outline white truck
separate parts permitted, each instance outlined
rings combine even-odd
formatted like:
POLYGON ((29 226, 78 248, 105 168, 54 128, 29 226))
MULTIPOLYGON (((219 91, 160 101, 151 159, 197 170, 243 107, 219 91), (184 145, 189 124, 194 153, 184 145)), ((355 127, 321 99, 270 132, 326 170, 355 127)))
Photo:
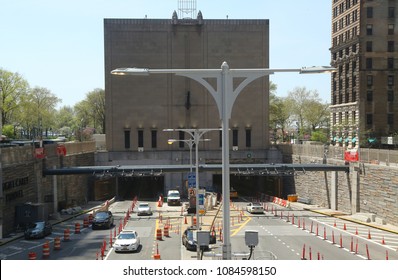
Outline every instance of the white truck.
POLYGON ((180 206, 181 205, 181 201, 180 194, 178 190, 169 190, 167 196, 167 203, 169 206, 174 205, 180 206))

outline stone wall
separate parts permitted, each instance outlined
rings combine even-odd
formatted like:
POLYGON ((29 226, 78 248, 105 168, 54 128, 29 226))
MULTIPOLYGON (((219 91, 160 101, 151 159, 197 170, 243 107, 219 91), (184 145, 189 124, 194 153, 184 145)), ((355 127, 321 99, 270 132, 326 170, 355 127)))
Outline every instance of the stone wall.
MULTIPOLYGON (((379 218, 390 224, 398 225, 398 168, 394 166, 381 166, 376 164, 364 163, 351 163, 349 174, 344 172, 338 172, 337 179, 337 210, 349 213, 357 212, 374 213, 379 218), (359 189, 357 201, 357 206, 353 205, 352 197, 356 197, 353 193, 353 176, 354 172, 358 172, 359 176, 359 189)), ((292 193, 297 193, 299 197, 311 198, 313 204, 328 208, 332 208, 331 202, 332 198, 331 184, 332 180, 332 172, 310 172, 302 173, 298 172, 298 175, 294 177, 294 180, 284 179, 284 187, 292 193)), ((322 158, 317 158, 297 155, 288 156, 293 163, 307 163, 322 162, 322 158)), ((327 164, 343 165, 345 162, 341 160, 328 159, 327 164)))
POLYGON ((22 146, 3 148, 1 152, 2 168, 2 187, 3 195, 1 203, 1 213, 0 217, 2 220, 3 236, 15 231, 17 225, 16 212, 16 208, 26 203, 31 203, 40 206, 47 215, 52 216, 54 209, 59 210, 65 207, 74 206, 78 206, 86 203, 88 192, 88 179, 90 175, 56 176, 56 182, 53 176, 43 176, 43 169, 66 166, 91 166, 95 165, 94 158, 95 144, 81 143, 76 143, 75 146, 72 144, 67 144, 69 153, 65 156, 58 156, 56 152, 57 144, 45 145, 46 157, 40 160, 34 156, 34 148, 31 146, 22 146), (58 205, 54 206, 54 181, 57 185, 57 197, 58 205))

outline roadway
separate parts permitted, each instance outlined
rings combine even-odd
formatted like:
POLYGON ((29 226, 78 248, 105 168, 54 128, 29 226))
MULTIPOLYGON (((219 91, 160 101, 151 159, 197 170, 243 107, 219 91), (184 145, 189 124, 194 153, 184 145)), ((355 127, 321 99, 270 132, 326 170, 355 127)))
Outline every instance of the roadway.
MULTIPOLYGON (((382 230, 362 224, 301 208, 288 208, 269 202, 262 203, 266 210, 263 214, 250 214, 244 210, 247 201, 239 200, 231 203, 231 240, 233 259, 245 259, 249 257, 250 250, 245 244, 244 238, 245 230, 258 231, 259 243, 254 249, 250 259, 256 260, 265 259, 288 260, 315 259, 334 260, 398 260, 398 236, 396 232, 382 230)), ((156 254, 163 260, 193 260, 197 258, 197 253, 188 251, 181 245, 181 235, 183 230, 192 224, 192 217, 186 215, 182 206, 167 206, 157 207, 157 202, 149 201, 155 213, 151 216, 142 216, 138 217, 132 209, 133 201, 117 201, 109 206, 115 217, 115 224, 111 229, 97 230, 92 230, 90 226, 82 227, 79 234, 74 231, 77 222, 83 225, 83 219, 89 212, 63 220, 53 226, 53 233, 45 238, 37 240, 25 240, 21 238, 16 238, 0 246, 0 259, 5 260, 27 260, 29 253, 34 252, 38 259, 43 259, 43 244, 48 242, 51 249, 48 259, 55 260, 148 260, 153 259, 156 254), (138 233, 141 240, 141 246, 137 252, 129 253, 115 253, 110 245, 121 228, 134 228, 138 233), (58 251, 54 249, 54 241, 57 236, 61 238, 61 247, 58 251), (64 241, 65 229, 70 229, 70 241, 64 241), (164 236, 164 225, 169 226, 169 236, 164 236), (162 229, 162 237, 158 238, 157 229, 162 229)), ((203 254, 203 259, 221 259, 222 234, 222 210, 218 207, 213 210, 209 211, 201 219, 201 227, 206 230, 214 230, 217 236, 217 243, 211 246, 212 250, 203 254)))

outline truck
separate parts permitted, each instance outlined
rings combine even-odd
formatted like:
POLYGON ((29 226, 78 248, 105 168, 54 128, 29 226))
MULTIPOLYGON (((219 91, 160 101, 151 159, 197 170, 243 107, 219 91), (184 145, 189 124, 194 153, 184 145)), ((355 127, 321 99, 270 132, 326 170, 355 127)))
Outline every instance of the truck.
POLYGON ((178 190, 169 190, 167 196, 167 204, 170 206, 174 205, 179 206, 181 205, 181 199, 180 194, 178 190))

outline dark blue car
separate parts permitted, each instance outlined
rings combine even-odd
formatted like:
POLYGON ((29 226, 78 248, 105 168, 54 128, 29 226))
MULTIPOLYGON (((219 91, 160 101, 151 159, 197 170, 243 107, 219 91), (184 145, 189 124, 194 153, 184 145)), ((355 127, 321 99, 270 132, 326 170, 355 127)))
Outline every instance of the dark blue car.
POLYGON ((25 239, 43 238, 46 236, 51 234, 52 232, 52 225, 47 221, 38 221, 28 225, 28 228, 25 230, 24 235, 25 239))

